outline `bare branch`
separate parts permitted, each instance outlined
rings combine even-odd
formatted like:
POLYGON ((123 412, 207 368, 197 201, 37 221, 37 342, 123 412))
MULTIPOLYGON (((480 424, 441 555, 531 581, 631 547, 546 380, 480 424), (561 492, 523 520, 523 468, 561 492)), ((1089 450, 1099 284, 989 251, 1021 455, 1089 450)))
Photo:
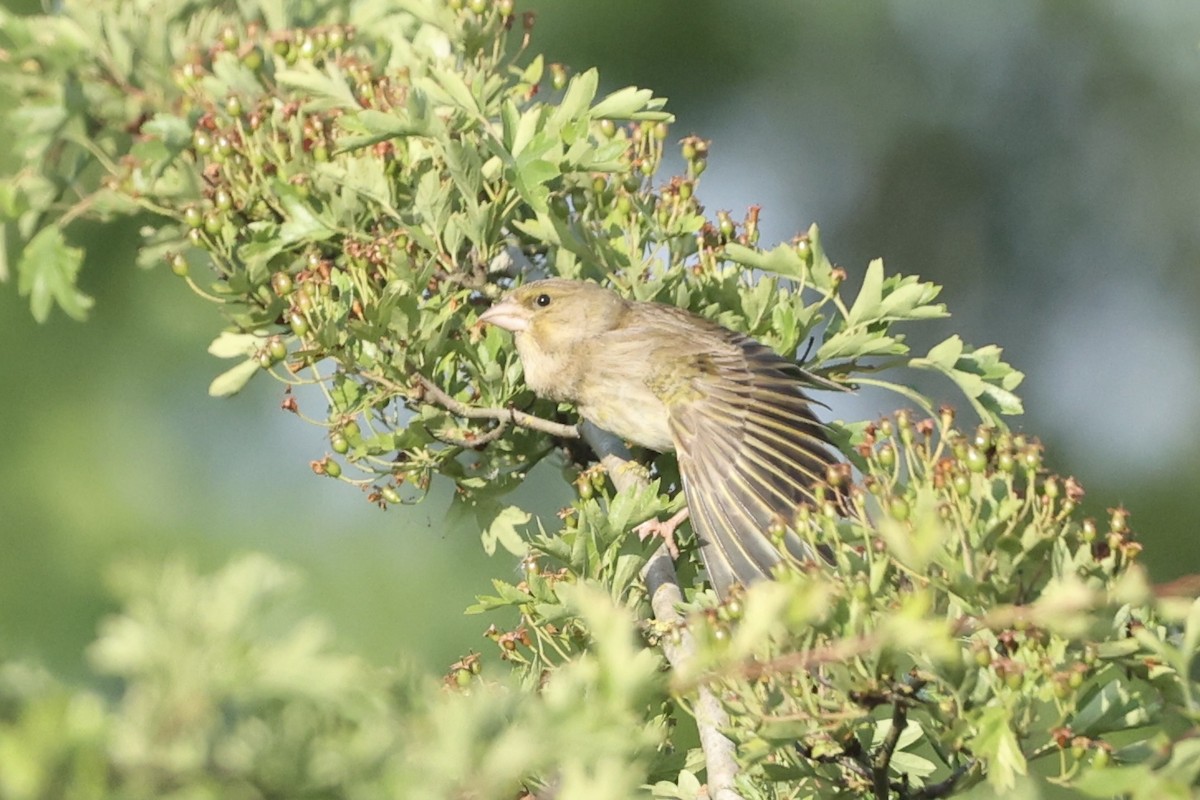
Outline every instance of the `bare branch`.
MULTIPOLYGON (((426 399, 444 408, 454 415, 467 419, 493 420, 506 424, 510 423, 561 438, 580 438, 578 426, 554 422, 513 408, 478 407, 466 405, 452 397, 420 373, 413 376, 420 389, 419 393, 415 393, 403 386, 381 375, 362 370, 361 375, 368 380, 390 389, 400 395, 413 400, 426 399)), ((475 439, 462 442, 462 446, 472 447, 498 438, 500 434, 493 429, 475 439)))
POLYGON ((447 394, 425 377, 419 374, 414 377, 426 396, 456 415, 469 419, 493 419, 507 422, 562 438, 578 438, 580 434, 577 426, 558 423, 511 408, 475 407, 465 405, 447 394))
POLYGON ((508 427, 508 421, 501 421, 487 432, 480 434, 474 434, 469 437, 461 437, 434 431, 430 433, 441 442, 464 448, 472 448, 479 447, 500 438, 508 427))
POLYGON ((891 726, 883 742, 874 757, 872 767, 874 789, 876 797, 880 800, 887 800, 890 795, 890 789, 888 777, 892 758, 898 744, 901 735, 907 726, 907 708, 904 702, 897 699, 893 707, 891 726))
POLYGON ((909 800, 936 800, 950 795, 957 789, 959 783, 978 763, 977 759, 971 758, 966 761, 957 768, 946 778, 938 783, 928 784, 921 789, 909 794, 909 800))
MULTIPOLYGON (((818 763, 836 765, 847 772, 850 772, 867 781, 872 780, 872 775, 869 767, 861 753, 844 752, 839 754, 829 754, 817 755, 813 753, 812 748, 802 743, 796 743, 796 750, 803 757, 818 763)), ((857 739, 853 740, 857 746, 857 739)))
MULTIPOLYGON (((697 687, 697 699, 693 708, 706 765, 708 796, 714 800, 743 800, 733 786, 738 770, 734 743, 720 732, 729 724, 728 716, 710 686, 702 684, 697 687)), ((695 642, 678 609, 683 600, 672 558, 665 543, 651 555, 642 573, 646 584, 655 618, 659 624, 680 634, 674 642, 669 636, 662 639, 662 649, 671 666, 679 671, 695 654, 695 642)), ((620 440, 588 423, 583 423, 582 435, 599 457, 618 490, 622 490, 643 484, 645 480, 640 471, 632 468, 629 451, 620 440)))

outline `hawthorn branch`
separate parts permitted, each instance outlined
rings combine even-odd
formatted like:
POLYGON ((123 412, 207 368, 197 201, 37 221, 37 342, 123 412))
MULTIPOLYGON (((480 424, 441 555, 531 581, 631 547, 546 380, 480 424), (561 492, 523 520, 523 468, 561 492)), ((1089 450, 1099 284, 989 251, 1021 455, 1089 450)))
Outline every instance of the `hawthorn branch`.
POLYGON ((890 797, 889 772, 892 758, 898 744, 901 735, 907 726, 907 709, 904 702, 897 701, 893 707, 891 726, 872 763, 873 784, 876 797, 880 800, 886 800, 890 797))
POLYGON ((439 441, 455 446, 465 448, 477 448, 499 438, 507 431, 509 424, 507 420, 501 420, 492 428, 481 434, 471 434, 470 438, 457 436, 443 432, 431 431, 431 435, 439 441))
POLYGON ((474 439, 462 442, 463 446, 474 447, 500 437, 501 433, 496 430, 512 424, 558 437, 574 439, 580 436, 578 426, 559 423, 512 408, 484 407, 470 406, 455 399, 422 374, 412 376, 420 391, 415 392, 383 376, 363 370, 362 377, 393 391, 397 394, 415 400, 427 400, 444 408, 454 415, 465 419, 492 420, 501 424, 474 439))
MULTIPOLYGON (((828 764, 835 765, 846 772, 851 773, 866 781, 872 781, 872 775, 869 764, 858 748, 849 748, 838 754, 815 754, 811 747, 800 742, 795 745, 797 752, 803 757, 820 764, 828 764)), ((857 738, 853 743, 858 744, 857 738)))
POLYGON ((909 800, 937 800, 948 796, 956 791, 959 783, 978 763, 975 758, 970 758, 957 767, 948 777, 934 784, 928 784, 921 789, 908 795, 909 800))
MULTIPOLYGON (((683 597, 668 547, 665 542, 652 554, 642 572, 656 622, 662 626, 680 632, 676 642, 665 636, 661 648, 673 669, 680 670, 695 657, 695 641, 678 609, 683 597)), ((744 800, 733 786, 738 770, 733 742, 721 733, 721 729, 728 726, 729 718, 710 686, 701 684, 697 688, 697 697, 693 710, 705 759, 708 796, 714 800, 744 800)), ((619 491, 645 483, 645 479, 633 466, 629 452, 620 440, 586 422, 582 427, 583 437, 594 450, 619 491)))
POLYGON ((465 405, 444 392, 434 383, 418 373, 414 378, 422 390, 423 396, 431 399, 455 415, 468 419, 490 419, 507 422, 562 438, 578 438, 580 434, 578 426, 559 423, 520 411, 514 408, 477 407, 465 405))

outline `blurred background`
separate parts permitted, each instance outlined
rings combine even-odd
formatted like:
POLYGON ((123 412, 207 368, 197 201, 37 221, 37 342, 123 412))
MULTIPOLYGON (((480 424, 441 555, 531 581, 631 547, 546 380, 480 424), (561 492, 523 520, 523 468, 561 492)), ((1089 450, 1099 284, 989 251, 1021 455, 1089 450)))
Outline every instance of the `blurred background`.
MULTIPOLYGON (((873 257, 883 257, 888 272, 915 273, 943 285, 954 318, 913 336, 918 350, 954 331, 976 345, 998 343, 1027 378, 1021 390, 1028 413, 1015 426, 1044 439, 1050 468, 1083 481, 1091 514, 1123 503, 1131 512, 1156 581, 1200 570, 1200 544, 1191 526, 1200 513, 1200 465, 1191 452, 1200 422, 1200 225, 1200 4, 1193 1, 1016 0, 838 3, 810 0, 669 3, 640 0, 525 0, 518 8, 537 12, 533 49, 579 70, 598 65, 607 91, 631 84, 652 88, 678 117, 672 139, 694 132, 714 142, 698 195, 711 213, 762 204, 761 244, 772 245, 818 222, 829 254, 856 279, 873 257)), ((0 655, 36 658, 66 677, 80 676, 97 620, 112 608, 104 589, 105 569, 114 561, 181 554, 206 567, 248 550, 263 550, 297 567, 307 579, 306 607, 331 619, 341 644, 382 663, 404 660, 438 672, 468 649, 483 649, 486 621, 459 616, 462 608, 515 568, 509 555, 484 556, 476 530, 444 523, 448 495, 438 491, 423 505, 380 512, 347 485, 313 476, 307 464, 327 451, 322 432, 279 410, 279 386, 258 380, 233 400, 208 399, 206 385, 228 365, 203 352, 222 320, 165 269, 143 272, 133 266, 134 229, 77 231, 90 253, 81 284, 97 300, 91 321, 79 325, 59 315, 37 326, 11 283, 0 288, 0 412, 5 420, 0 475, 0 655)), ((874 417, 900 404, 889 398, 861 397, 838 407, 842 416, 874 417)), ((560 498, 539 496, 553 481, 527 486, 521 501, 551 510, 560 498)), ((950 400, 949 385, 922 385, 950 400)))

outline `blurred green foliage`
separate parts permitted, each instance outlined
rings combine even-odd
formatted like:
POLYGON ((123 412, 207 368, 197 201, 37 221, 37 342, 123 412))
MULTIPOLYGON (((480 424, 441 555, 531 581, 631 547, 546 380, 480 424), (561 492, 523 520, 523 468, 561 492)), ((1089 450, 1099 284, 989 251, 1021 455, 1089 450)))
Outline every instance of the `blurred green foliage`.
POLYGON ((512 796, 523 777, 536 769, 560 769, 562 797, 627 797, 638 788, 612 766, 643 763, 657 738, 653 731, 636 733, 639 703, 661 682, 657 662, 648 651, 633 652, 630 619, 607 601, 579 591, 577 604, 594 631, 594 651, 562 671, 552 691, 534 695, 497 683, 470 693, 449 693, 403 670, 380 669, 330 648, 327 627, 285 609, 291 573, 262 556, 235 560, 213 575, 200 576, 177 562, 156 570, 128 569, 114 582, 127 601, 126 612, 107 620, 90 652, 97 671, 120 679, 123 690, 114 704, 96 692, 65 689, 42 671, 11 662, 0 667, 0 793, 7 798, 206 798, 285 796, 391 797, 512 796))
MULTIPOLYGON (((848 271, 827 258, 815 226, 786 244, 759 249, 759 214, 705 216, 694 191, 708 164, 707 141, 683 140, 684 174, 656 186, 671 118, 648 90, 602 91, 595 71, 574 75, 529 53, 509 2, 334 5, 142 8, 138 3, 72 5, 53 19, 4 18, 6 91, 22 101, 7 123, 15 145, 0 194, 15 286, 39 321, 56 307, 79 319, 96 308, 75 226, 134 215, 141 266, 166 265, 230 321, 209 352, 237 362, 209 384, 211 394, 230 397, 268 373, 286 385, 283 407, 322 429, 330 450, 311 471, 360 488, 371 503, 398 508, 443 489, 454 519, 476 522, 489 552, 500 547, 523 559, 521 579, 498 579, 471 610, 496 617, 488 634, 506 671, 469 652, 452 666, 440 691, 428 680, 342 654, 321 624, 280 618, 274 602, 290 578, 274 561, 251 555, 204 577, 179 563, 120 571, 114 582, 123 603, 89 653, 92 670, 117 683, 114 697, 63 687, 38 670, 10 661, 0 678, 0 788, 13 796, 512 796, 530 789, 567 797, 696 796, 705 768, 688 713, 697 686, 712 686, 733 718, 727 733, 739 746, 743 797, 943 796, 980 781, 1008 791, 1042 758, 1055 780, 1104 796, 1115 785, 1147 797, 1188 796, 1200 762, 1188 739, 1198 720, 1192 662, 1200 643, 1200 606, 1152 600, 1123 509, 1098 523, 1079 514, 1080 485, 1047 473, 1037 441, 1009 433, 999 415, 1021 412, 1017 373, 994 347, 972 348, 955 334, 913 355, 901 326, 945 317, 937 285, 868 265, 846 293, 848 271), (587 459, 530 426, 508 428, 513 405, 558 422, 570 411, 529 397, 506 339, 473 325, 474 313, 516 280, 544 272, 609 281, 632 296, 685 305, 793 355, 810 336, 818 342, 811 369, 835 381, 891 388, 923 410, 871 423, 839 423, 840 444, 862 479, 839 473, 818 505, 798 509, 792 528, 827 550, 833 571, 790 563, 778 578, 721 604, 685 565, 686 621, 674 628, 651 615, 640 576, 648 552, 629 538, 629 525, 667 510, 673 482, 670 457, 654 460, 649 485, 614 492, 587 459), (948 377, 983 424, 967 434, 920 392, 874 373, 903 365, 948 377), (685 633, 697 641, 695 657, 666 671, 657 645, 685 633), (532 498, 533 469, 556 487, 550 497, 532 498)), ((395 573, 424 611, 392 629, 394 640, 420 639, 441 627, 461 569, 437 579, 417 563, 395 573)), ((138 486, 138 503, 155 502, 153 468, 140 480, 114 475, 113 494, 138 486)), ((11 592, 32 616, 40 603, 28 582, 11 592)), ((251 477, 255 502, 276 467, 273 459, 251 477)), ((83 565, 108 554, 110 539, 71 557, 83 565)), ((51 554, 40 568, 65 569, 51 554)))

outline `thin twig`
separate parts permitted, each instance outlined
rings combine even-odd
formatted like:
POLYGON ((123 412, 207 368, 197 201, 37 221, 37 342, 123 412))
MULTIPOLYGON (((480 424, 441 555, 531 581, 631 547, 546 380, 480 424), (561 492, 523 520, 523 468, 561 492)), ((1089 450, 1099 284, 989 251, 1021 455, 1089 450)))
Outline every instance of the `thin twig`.
POLYGON ((492 428, 483 434, 473 434, 469 437, 461 437, 446 433, 431 431, 431 435, 440 441, 451 445, 466 448, 477 448, 499 438, 504 434, 508 427, 508 421, 501 420, 492 428))
POLYGON ((827 645, 789 653, 767 661, 746 661, 737 672, 742 676, 751 680, 766 674, 804 670, 817 665, 831 663, 839 663, 871 651, 879 645, 879 636, 864 635, 855 637, 836 640, 827 645))
MULTIPOLYGON (((721 729, 728 726, 729 718, 710 686, 702 684, 697 687, 697 697, 693 710, 705 759, 708 796, 714 800, 744 800, 734 787, 738 768, 734 743, 721 733, 721 729)), ((680 670, 695 657, 695 641, 678 609, 683 599, 672 559, 664 542, 651 556, 642 572, 656 621, 664 628, 680 632, 677 641, 665 636, 661 642, 664 654, 674 669, 680 670)), ((620 440, 586 422, 582 427, 583 437, 596 453, 618 491, 644 484, 645 480, 640 471, 632 468, 629 451, 620 440)))

